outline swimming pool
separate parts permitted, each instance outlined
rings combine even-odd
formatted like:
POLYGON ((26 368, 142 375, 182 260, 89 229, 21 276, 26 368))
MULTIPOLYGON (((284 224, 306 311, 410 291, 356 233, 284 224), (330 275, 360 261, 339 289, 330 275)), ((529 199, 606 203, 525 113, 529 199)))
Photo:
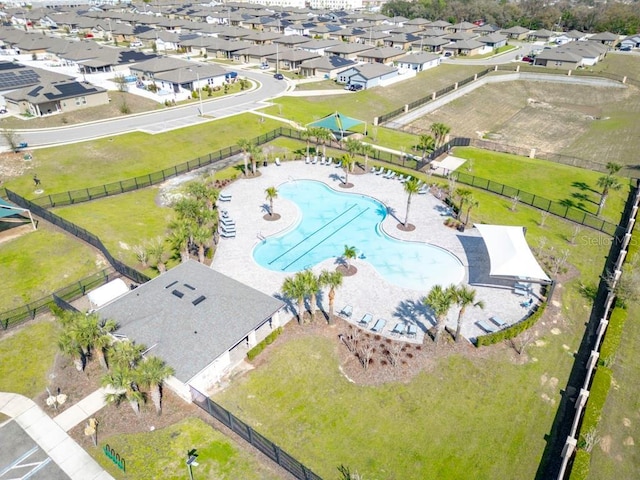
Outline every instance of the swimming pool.
POLYGON ((390 237, 382 231, 380 226, 387 214, 386 206, 373 198, 358 194, 337 192, 321 182, 306 180, 298 180, 283 184, 278 187, 279 196, 293 201, 300 210, 299 221, 289 229, 277 235, 269 237, 254 248, 253 255, 255 261, 263 267, 274 271, 295 272, 309 268, 327 259, 341 256, 346 245, 355 246, 359 257, 354 263, 368 262, 389 282, 405 288, 426 291, 436 284, 448 285, 460 283, 464 277, 464 268, 459 259, 446 250, 426 243, 401 241, 390 237))

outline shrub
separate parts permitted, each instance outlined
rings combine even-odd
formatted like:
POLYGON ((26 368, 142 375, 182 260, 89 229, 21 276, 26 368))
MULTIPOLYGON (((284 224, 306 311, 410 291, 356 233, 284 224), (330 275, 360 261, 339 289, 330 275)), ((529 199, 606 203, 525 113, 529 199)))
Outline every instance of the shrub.
POLYGON ((491 345, 502 341, 517 337, 519 334, 533 326, 537 322, 544 312, 547 304, 543 303, 527 318, 522 321, 502 330, 487 335, 479 336, 477 339, 477 347, 491 345))
POLYGON ((271 344, 282 332, 282 327, 278 327, 268 335, 266 336, 264 340, 258 343, 257 345, 247 352, 247 358, 250 362, 259 355, 263 351, 266 346, 271 344))
POLYGON ((604 365, 612 360, 618 349, 621 340, 624 324, 627 318, 627 311, 620 308, 615 308, 610 317, 606 332, 600 350, 599 364, 604 365))
POLYGON ((590 455, 587 451, 578 449, 576 450, 571 469, 571 474, 568 480, 583 480, 587 479, 589 473, 590 463, 590 455))
POLYGON ((591 387, 587 403, 585 408, 580 431, 585 432, 596 428, 601 416, 602 411, 611 385, 612 377, 612 369, 603 366, 599 366, 596 371, 591 387))

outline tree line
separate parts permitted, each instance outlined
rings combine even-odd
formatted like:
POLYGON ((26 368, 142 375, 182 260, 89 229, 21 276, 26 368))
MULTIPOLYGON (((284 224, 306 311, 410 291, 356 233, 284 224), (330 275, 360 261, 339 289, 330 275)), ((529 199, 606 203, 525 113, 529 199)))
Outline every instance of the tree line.
POLYGON ((504 28, 509 28, 517 25, 534 30, 542 28, 567 31, 574 29, 585 32, 600 32, 607 31, 623 35, 630 35, 640 32, 640 3, 636 0, 627 3, 615 2, 602 3, 591 0, 544 2, 537 0, 522 0, 516 3, 503 0, 420 0, 415 1, 399 0, 391 0, 382 7, 382 13, 390 17, 399 16, 410 18, 423 18, 431 20, 445 20, 453 24, 465 21, 471 22, 482 21, 504 28))

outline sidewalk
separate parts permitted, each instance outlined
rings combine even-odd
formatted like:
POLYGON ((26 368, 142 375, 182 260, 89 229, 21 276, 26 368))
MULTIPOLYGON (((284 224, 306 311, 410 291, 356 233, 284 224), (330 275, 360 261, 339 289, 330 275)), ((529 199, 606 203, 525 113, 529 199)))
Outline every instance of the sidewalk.
MULTIPOLYGON (((73 480, 113 480, 112 476, 102 469, 95 460, 74 441, 60 424, 52 419, 33 401, 21 395, 13 393, 0 392, 0 413, 10 416, 57 465, 67 475, 73 480)), ((67 410, 61 422, 69 426, 74 422, 81 423, 80 415, 90 411, 98 405, 97 396, 98 390, 82 401, 67 410), (72 413, 66 413, 73 409, 72 413)))

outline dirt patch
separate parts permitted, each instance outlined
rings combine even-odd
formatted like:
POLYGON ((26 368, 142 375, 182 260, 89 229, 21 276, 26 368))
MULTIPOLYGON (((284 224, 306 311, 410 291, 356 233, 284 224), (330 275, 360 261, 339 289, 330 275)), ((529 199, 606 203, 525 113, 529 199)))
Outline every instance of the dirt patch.
POLYGON ((610 452, 612 443, 612 439, 611 435, 607 435, 602 437, 598 445, 599 445, 600 448, 604 453, 609 454, 610 452))
POLYGON ((33 156, 33 152, 29 151, 23 151, 18 153, 10 152, 4 152, 0 153, 0 187, 4 181, 22 176, 29 170, 34 168, 34 160, 25 160, 25 155, 29 154, 33 156))

